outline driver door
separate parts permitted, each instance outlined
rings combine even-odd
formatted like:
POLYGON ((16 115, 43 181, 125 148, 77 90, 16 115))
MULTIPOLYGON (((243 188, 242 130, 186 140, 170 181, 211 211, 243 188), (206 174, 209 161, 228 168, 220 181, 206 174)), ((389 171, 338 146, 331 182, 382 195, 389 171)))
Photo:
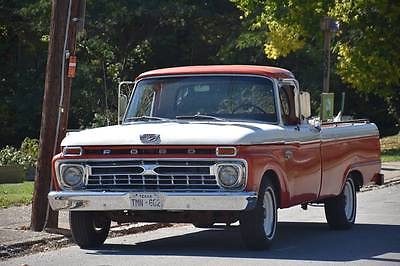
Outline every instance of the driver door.
POLYGON ((285 129, 286 139, 283 151, 283 165, 287 174, 291 204, 295 204, 303 202, 312 201, 317 199, 320 191, 321 179, 320 132, 316 130, 311 126, 307 124, 301 124, 299 118, 295 113, 295 97, 296 84, 291 85, 279 86, 279 97, 281 105, 281 110, 282 122, 285 129))

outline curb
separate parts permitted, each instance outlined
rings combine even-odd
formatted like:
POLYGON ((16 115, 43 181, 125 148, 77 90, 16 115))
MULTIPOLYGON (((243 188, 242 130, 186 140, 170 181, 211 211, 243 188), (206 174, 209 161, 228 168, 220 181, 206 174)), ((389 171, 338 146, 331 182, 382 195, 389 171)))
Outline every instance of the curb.
MULTIPOLYGON (((60 230, 57 229, 53 230, 45 230, 52 234, 57 233, 62 235, 57 235, 53 236, 45 237, 41 239, 28 241, 23 241, 15 243, 8 245, 0 244, 0 261, 4 261, 13 257, 17 257, 39 252, 42 252, 54 249, 58 249, 67 246, 74 245, 70 230, 64 229, 60 230)), ((128 225, 124 225, 112 228, 110 231, 109 238, 112 238, 127 235, 147 232, 156 230, 167 227, 172 227, 172 224, 167 224, 152 223, 148 224, 145 224, 141 226, 128 225)))
POLYGON ((360 192, 364 192, 374 190, 381 189, 395 185, 400 184, 400 176, 398 177, 392 178, 384 183, 385 184, 378 186, 380 185, 367 185, 361 188, 360 192))

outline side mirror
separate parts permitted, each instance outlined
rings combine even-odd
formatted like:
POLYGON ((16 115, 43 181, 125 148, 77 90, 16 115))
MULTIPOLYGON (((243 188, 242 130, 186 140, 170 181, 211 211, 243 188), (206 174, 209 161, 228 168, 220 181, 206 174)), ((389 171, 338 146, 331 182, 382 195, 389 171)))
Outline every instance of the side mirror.
POLYGON ((128 102, 128 97, 126 95, 122 94, 120 94, 118 100, 118 123, 119 125, 122 121, 128 102))
POLYGON ((299 95, 300 107, 300 113, 301 117, 307 118, 311 117, 311 109, 310 96, 310 92, 300 91, 299 95))
POLYGON ((122 120, 126 110, 128 103, 129 96, 131 95, 132 91, 132 85, 135 83, 132 81, 123 81, 119 83, 118 90, 118 124, 121 124, 122 120), (123 86, 126 85, 127 85, 125 89, 123 92, 123 86))

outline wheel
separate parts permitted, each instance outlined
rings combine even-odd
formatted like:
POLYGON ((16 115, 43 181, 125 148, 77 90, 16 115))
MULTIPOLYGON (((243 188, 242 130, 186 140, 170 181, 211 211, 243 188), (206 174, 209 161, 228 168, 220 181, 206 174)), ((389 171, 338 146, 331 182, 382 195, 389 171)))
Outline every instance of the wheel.
POLYGON ((214 224, 215 223, 193 223, 193 227, 194 226, 197 228, 212 228, 214 224))
POLYGON ((111 220, 106 216, 95 212, 91 212, 71 211, 69 216, 72 235, 74 242, 81 248, 93 248, 101 246, 107 238, 110 228, 111 220))
POLYGON ((244 212, 243 213, 240 219, 240 229, 242 238, 244 243, 248 248, 258 250, 268 248, 270 247, 275 236, 277 225, 278 216, 277 213, 277 194, 276 189, 270 180, 262 183, 256 208, 250 211, 244 212))
POLYGON ((326 200, 324 205, 326 218, 329 225, 332 229, 347 229, 351 228, 355 221, 356 215, 356 208, 357 204, 356 195, 356 188, 353 180, 350 176, 346 181, 343 190, 340 195, 326 200))

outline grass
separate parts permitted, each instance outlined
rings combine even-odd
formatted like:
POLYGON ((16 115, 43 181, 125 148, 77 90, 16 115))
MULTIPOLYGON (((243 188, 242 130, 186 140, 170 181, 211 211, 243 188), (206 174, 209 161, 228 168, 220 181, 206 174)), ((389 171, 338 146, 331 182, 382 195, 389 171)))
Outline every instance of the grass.
POLYGON ((0 208, 7 208, 13 206, 27 205, 27 204, 31 203, 34 184, 34 181, 25 181, 27 182, 12 184, 0 184, 0 208))
POLYGON ((388 137, 386 137, 381 139, 381 157, 383 162, 385 162, 400 161, 400 134, 388 137))

